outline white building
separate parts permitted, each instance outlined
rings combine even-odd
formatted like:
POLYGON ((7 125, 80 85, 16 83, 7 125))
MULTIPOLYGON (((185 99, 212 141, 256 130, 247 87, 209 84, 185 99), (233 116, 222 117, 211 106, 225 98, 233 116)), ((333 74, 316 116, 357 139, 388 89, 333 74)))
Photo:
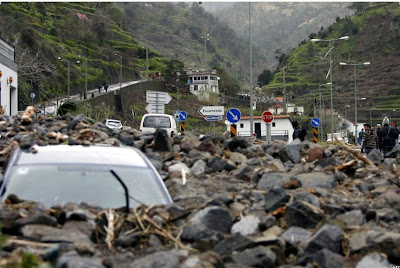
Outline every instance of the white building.
POLYGON ((190 69, 187 73, 189 77, 188 83, 189 85, 189 92, 197 96, 199 100, 205 101, 209 101, 213 94, 217 98, 219 93, 219 89, 218 82, 219 78, 217 75, 216 70, 206 71, 194 71, 190 69))
POLYGON ((18 86, 17 65, 15 62, 15 52, 13 47, 2 39, 0 39, 0 104, 2 109, 0 109, 0 114, 12 115, 16 115, 18 111, 18 86))
MULTIPOLYGON (((286 106, 286 112, 289 114, 297 114, 303 116, 304 114, 304 107, 302 106, 296 106, 295 104, 287 103, 286 106)), ((279 114, 277 115, 284 113, 284 107, 283 102, 279 102, 275 104, 268 109, 271 113, 275 114, 279 114)), ((280 98, 274 98, 277 100, 282 99, 280 98)))
MULTIPOLYGON (((293 128, 291 120, 289 115, 275 115, 274 119, 271 123, 271 136, 272 140, 283 140, 288 142, 288 143, 292 142, 293 138, 292 139, 294 129, 293 128)), ((263 121, 261 116, 253 116, 253 130, 256 134, 258 138, 266 140, 266 123, 263 121)), ((239 122, 236 123, 237 127, 237 135, 239 136, 250 137, 250 116, 246 116, 241 118, 239 122)), ((230 131, 230 124, 227 125, 227 130, 230 131)))

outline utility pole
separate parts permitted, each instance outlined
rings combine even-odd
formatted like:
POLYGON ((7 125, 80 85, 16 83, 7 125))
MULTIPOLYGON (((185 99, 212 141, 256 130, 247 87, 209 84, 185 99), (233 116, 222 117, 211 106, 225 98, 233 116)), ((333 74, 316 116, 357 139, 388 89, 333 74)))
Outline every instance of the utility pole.
POLYGON ((149 80, 149 60, 148 49, 146 46, 146 79, 149 80))
POLYGON ((70 63, 71 62, 67 61, 68 67, 68 100, 70 97, 70 63))
POLYGON ((87 67, 88 63, 88 58, 86 58, 85 71, 85 88, 84 95, 84 99, 87 99, 87 71, 88 65, 87 67))
POLYGON ((250 74, 250 137, 253 137, 253 94, 252 75, 252 48, 251 29, 251 2, 249 2, 249 56, 250 74))
POLYGON ((283 92, 284 90, 283 95, 284 95, 283 98, 283 113, 286 114, 287 114, 287 97, 285 83, 285 71, 286 67, 285 65, 282 69, 283 73, 283 92))

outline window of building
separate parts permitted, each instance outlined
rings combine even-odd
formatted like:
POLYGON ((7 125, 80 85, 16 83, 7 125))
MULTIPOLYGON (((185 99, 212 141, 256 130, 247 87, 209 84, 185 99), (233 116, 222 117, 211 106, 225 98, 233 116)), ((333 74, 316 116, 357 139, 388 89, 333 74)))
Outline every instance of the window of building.
POLYGON ((275 127, 276 125, 276 123, 274 122, 272 122, 272 127, 275 127))
POLYGON ((197 91, 198 89, 198 85, 194 85, 194 90, 197 91))
POLYGON ((242 122, 240 125, 240 128, 244 128, 244 124, 242 122))

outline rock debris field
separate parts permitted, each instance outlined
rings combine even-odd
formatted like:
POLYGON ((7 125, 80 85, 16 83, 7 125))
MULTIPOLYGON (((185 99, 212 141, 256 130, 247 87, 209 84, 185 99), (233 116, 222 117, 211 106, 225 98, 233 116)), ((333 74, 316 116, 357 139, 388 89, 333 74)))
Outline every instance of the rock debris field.
POLYGON ((118 210, 103 209, 82 204, 71 204, 46 210, 42 204, 28 201, 0 203, 0 223, 2 230, 0 241, 0 267, 17 267, 28 256, 41 267, 91 268, 104 267, 292 267, 355 267, 359 268, 394 267, 400 264, 400 201, 399 175, 400 147, 395 147, 385 159, 378 151, 372 151, 367 157, 343 144, 324 145, 295 141, 290 144, 278 141, 251 144, 244 139, 237 137, 200 138, 190 133, 170 140, 163 130, 149 135, 132 129, 112 131, 101 123, 92 123, 83 115, 58 117, 34 116, 33 108, 29 107, 22 116, 0 116, 0 161, 5 164, 13 148, 17 146, 28 149, 33 145, 80 144, 84 145, 105 144, 116 146, 133 146, 141 149, 158 169, 174 201, 172 205, 132 208, 129 213, 118 210))

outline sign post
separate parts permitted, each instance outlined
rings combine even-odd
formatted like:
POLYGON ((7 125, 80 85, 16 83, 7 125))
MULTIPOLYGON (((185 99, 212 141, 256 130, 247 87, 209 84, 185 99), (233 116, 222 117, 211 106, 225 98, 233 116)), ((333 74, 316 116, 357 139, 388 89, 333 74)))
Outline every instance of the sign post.
POLYGON ((172 99, 170 95, 166 92, 156 91, 146 91, 146 102, 150 104, 146 106, 146 110, 150 113, 163 114, 165 113, 164 105, 169 103, 172 99))
POLYGON ((180 111, 179 116, 181 128, 181 135, 184 135, 185 127, 185 121, 187 118, 187 113, 184 111, 180 111))
POLYGON ((208 121, 212 121, 213 129, 213 137, 215 137, 215 121, 221 117, 218 117, 224 115, 224 106, 202 106, 198 111, 198 113, 204 116, 206 116, 205 120, 208 121))
POLYGON ((319 118, 314 118, 311 120, 311 124, 313 128, 313 139, 315 143, 318 143, 318 126, 320 125, 320 121, 319 118))
POLYGON ((262 118, 263 120, 266 124, 266 141, 270 142, 271 140, 271 127, 270 123, 274 120, 274 115, 269 111, 264 111, 262 115, 262 118))
POLYGON ((231 132, 231 137, 233 137, 237 136, 237 127, 236 123, 241 119, 241 111, 236 108, 232 108, 227 111, 226 116, 227 119, 231 124, 230 128, 231 132))

